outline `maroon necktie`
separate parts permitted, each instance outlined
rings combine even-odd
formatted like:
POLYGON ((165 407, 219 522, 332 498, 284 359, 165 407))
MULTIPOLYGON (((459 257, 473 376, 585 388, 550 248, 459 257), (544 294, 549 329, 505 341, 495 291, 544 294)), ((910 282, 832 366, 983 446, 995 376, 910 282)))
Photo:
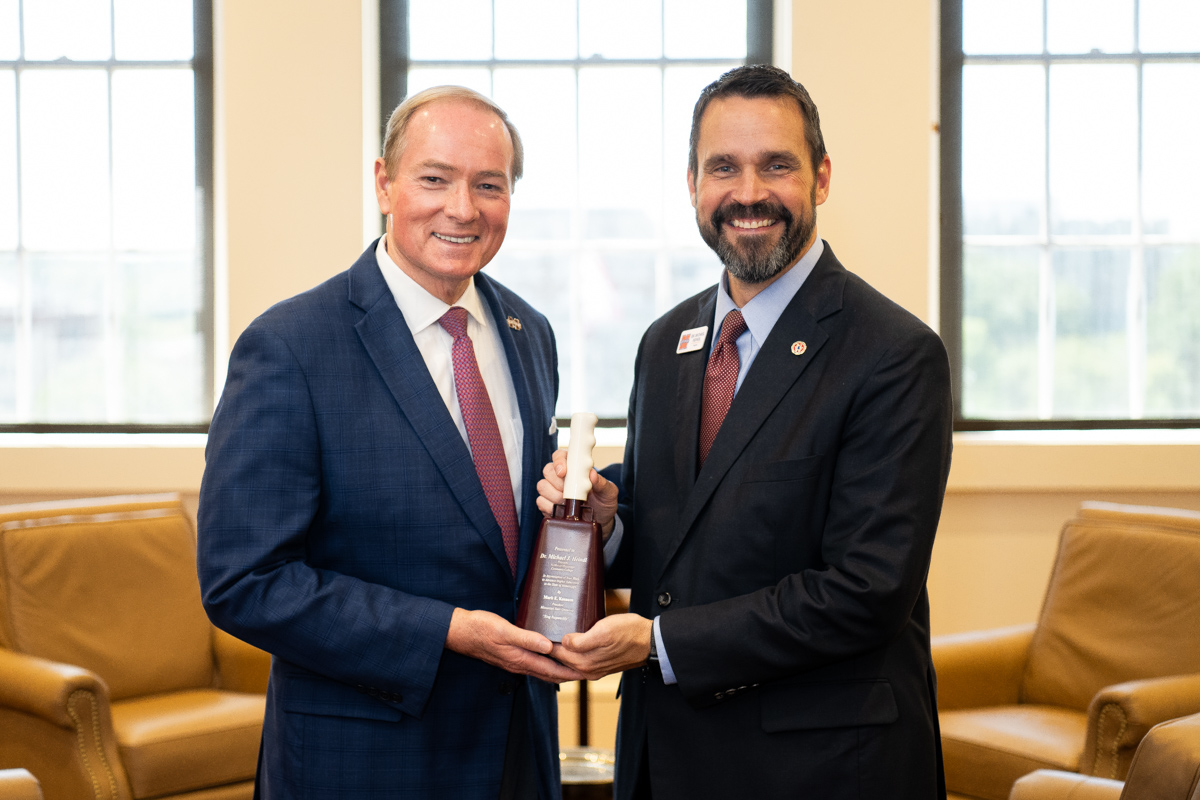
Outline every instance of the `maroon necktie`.
POLYGON ((467 309, 460 307, 451 307, 439 320, 442 327, 453 336, 452 356, 456 393, 467 432, 476 471, 493 514, 500 526, 504 545, 510 567, 515 575, 517 559, 519 534, 512 485, 507 461, 494 412, 476 360, 472 341, 467 334, 467 309))
POLYGON ((702 467, 731 404, 735 391, 740 364, 736 340, 748 328, 739 309, 735 308, 729 312, 723 321, 718 339, 714 346, 707 365, 703 389, 702 412, 699 441, 699 463, 702 467))

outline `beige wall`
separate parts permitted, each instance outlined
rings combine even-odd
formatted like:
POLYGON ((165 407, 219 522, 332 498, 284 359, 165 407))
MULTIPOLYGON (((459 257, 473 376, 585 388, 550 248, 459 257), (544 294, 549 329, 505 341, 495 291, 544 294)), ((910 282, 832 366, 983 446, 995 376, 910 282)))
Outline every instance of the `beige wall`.
MULTIPOLYGON (((218 2, 217 93, 219 295, 226 301, 219 325, 231 342, 252 318, 271 304, 343 270, 361 250, 373 223, 365 182, 377 123, 374 114, 372 4, 315 0, 218 2)), ((930 322, 936 294, 932 230, 934 202, 936 4, 928 0, 794 1, 793 73, 809 87, 820 108, 834 167, 831 198, 821 211, 819 228, 846 265, 930 322)), ((1200 508, 1200 435, 1167 432, 1153 437, 1098 434, 1075 436, 957 436, 954 468, 929 580, 935 633, 1032 620, 1036 616, 1059 528, 1081 499, 1093 498, 1200 508)), ((7 436, 0 443, 0 502, 121 492, 181 490, 193 506, 203 467, 202 437, 155 440, 151 446, 136 437, 47 438, 7 436)), ((619 451, 606 450, 597 461, 612 460, 619 451)))

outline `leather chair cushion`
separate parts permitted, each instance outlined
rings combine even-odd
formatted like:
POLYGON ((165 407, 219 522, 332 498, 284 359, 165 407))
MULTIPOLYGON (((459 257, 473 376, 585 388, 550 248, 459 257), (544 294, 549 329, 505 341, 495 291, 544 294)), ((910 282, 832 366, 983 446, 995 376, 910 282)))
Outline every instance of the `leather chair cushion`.
POLYGON ((1194 599, 1200 595, 1200 518, 1150 515, 1131 521, 1129 517, 1084 511, 1064 528, 1057 562, 1030 651, 1021 694, 1022 702, 1057 705, 1084 711, 1101 688, 1131 680, 1196 672, 1200 659, 1200 606, 1194 599))
POLYGON ((255 773, 265 707, 265 696, 204 689, 116 702, 112 707, 113 724, 121 755, 135 798, 146 798, 189 791, 252 779, 255 773))
POLYGON ((1073 771, 1078 769, 1086 736, 1087 714, 1069 709, 1045 706, 1017 705, 975 709, 943 711, 939 716, 948 790, 988 800, 1006 800, 1016 778, 1038 769, 1046 768, 1073 771))
POLYGON ((1053 770, 1039 770, 1018 780, 1013 787, 1009 800, 1119 800, 1124 784, 1120 781, 1053 770))
POLYGON ((16 651, 93 670, 105 681, 113 699, 213 686, 211 627, 202 608, 195 564, 195 541, 189 520, 180 509, 155 510, 10 521, 0 525, 0 589, 5 595, 7 634, 16 651))

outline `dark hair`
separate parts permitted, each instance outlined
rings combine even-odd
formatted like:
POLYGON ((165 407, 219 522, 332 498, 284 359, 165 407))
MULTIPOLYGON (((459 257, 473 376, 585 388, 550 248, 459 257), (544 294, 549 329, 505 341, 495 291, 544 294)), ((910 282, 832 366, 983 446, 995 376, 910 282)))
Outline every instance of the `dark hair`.
POLYGON ((817 108, 806 89, 785 71, 774 66, 759 64, 737 67, 727 72, 703 90, 694 108, 690 139, 688 169, 694 175, 697 171, 697 153, 700 123, 708 106, 713 100, 730 96, 749 98, 772 98, 789 97, 795 100, 803 118, 805 135, 814 171, 818 170, 826 154, 817 108))

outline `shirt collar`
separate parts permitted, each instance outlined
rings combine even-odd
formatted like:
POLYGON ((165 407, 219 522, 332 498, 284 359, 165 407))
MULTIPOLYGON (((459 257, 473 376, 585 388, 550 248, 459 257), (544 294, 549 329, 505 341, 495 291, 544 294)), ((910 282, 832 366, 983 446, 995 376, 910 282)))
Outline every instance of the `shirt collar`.
MULTIPOLYGON (((814 243, 799 261, 766 288, 754 297, 740 310, 754 341, 761 346, 786 308, 812 271, 824 250, 823 240, 817 235, 814 243)), ((715 344, 720 332, 720 327, 727 314, 737 307, 729 294, 727 285, 728 275, 723 271, 718 285, 713 332, 710 341, 715 344)))
MULTIPOLYGON (((377 263, 392 295, 410 330, 414 335, 439 321, 451 306, 427 291, 396 265, 386 250, 386 236, 381 236, 375 251, 377 263)), ((481 298, 472 278, 464 293, 453 305, 465 308, 477 323, 485 328, 489 326, 488 316, 484 311, 481 298)))

